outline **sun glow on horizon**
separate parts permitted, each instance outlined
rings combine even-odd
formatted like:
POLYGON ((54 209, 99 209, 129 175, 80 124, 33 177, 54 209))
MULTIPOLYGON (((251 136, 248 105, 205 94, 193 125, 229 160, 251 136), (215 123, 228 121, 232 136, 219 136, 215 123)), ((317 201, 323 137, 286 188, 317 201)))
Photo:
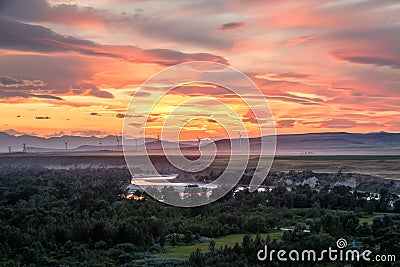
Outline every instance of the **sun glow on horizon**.
MULTIPOLYGON (((40 136, 69 135, 96 136, 121 135, 124 119, 132 96, 140 97, 142 105, 146 105, 153 93, 140 91, 141 84, 160 71, 177 64, 193 61, 208 61, 231 65, 249 76, 260 89, 270 105, 275 120, 257 118, 268 127, 275 123, 278 134, 321 132, 400 132, 400 92, 399 87, 400 61, 398 50, 400 23, 397 15, 399 7, 397 3, 358 1, 335 1, 328 3, 297 1, 266 3, 237 0, 231 2, 223 0, 217 8, 205 2, 192 5, 176 0, 167 4, 159 1, 140 1, 132 2, 107 0, 95 1, 34 0, 26 2, 23 12, 18 1, 5 0, 0 10, 0 113, 2 120, 0 130, 18 135, 26 133, 40 136)), ((203 119, 187 121, 180 137, 185 140, 196 140, 198 136, 202 138, 228 138, 227 133, 212 120, 228 116, 229 112, 218 107, 213 100, 228 104, 245 126, 247 135, 254 137, 260 134, 254 117, 244 103, 228 91, 215 85, 197 82, 182 84, 155 107, 145 130, 152 137, 157 136, 169 114, 182 102, 188 101, 186 113, 203 119), (189 102, 196 97, 211 97, 209 101, 189 102)), ((186 121, 181 115, 176 117, 176 125, 186 121)), ((153 88, 163 89, 166 83, 158 83, 153 88)), ((241 131, 232 126, 237 135, 241 131)))

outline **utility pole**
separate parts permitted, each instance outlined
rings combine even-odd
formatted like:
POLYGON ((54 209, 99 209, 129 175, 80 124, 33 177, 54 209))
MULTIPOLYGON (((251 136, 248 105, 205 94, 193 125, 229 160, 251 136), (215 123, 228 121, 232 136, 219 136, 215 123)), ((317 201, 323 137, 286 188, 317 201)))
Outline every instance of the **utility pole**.
POLYGON ((64 141, 65 147, 66 152, 68 149, 68 142, 64 141))
POLYGON ((23 151, 21 152, 26 153, 26 143, 23 143, 23 151))
POLYGON ((10 145, 8 148, 9 154, 13 153, 12 152, 12 149, 10 145))
POLYGON ((100 137, 99 140, 99 147, 101 151, 102 146, 102 142, 100 137))

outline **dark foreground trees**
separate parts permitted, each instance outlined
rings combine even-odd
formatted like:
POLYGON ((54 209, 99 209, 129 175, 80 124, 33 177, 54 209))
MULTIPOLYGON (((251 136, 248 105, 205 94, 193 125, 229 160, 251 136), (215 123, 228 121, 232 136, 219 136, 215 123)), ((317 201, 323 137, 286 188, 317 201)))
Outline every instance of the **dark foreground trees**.
POLYGON ((0 174, 0 266, 179 266, 214 266, 248 266, 261 264, 256 260, 256 253, 266 243, 271 246, 288 248, 321 248, 333 243, 338 237, 354 241, 372 249, 376 252, 399 254, 400 234, 397 215, 377 217, 372 223, 360 223, 359 216, 367 214, 363 208, 368 203, 354 194, 347 188, 337 188, 333 190, 312 191, 308 186, 298 187, 291 191, 279 187, 268 193, 250 193, 243 191, 228 196, 210 205, 194 208, 177 208, 165 205, 148 198, 138 201, 123 198, 125 187, 131 177, 126 169, 49 170, 30 168, 24 169, 2 168, 0 174), (188 260, 176 259, 157 259, 152 254, 164 252, 168 247, 199 242, 207 238, 213 238, 230 234, 247 233, 267 233, 282 227, 294 229, 284 233, 282 240, 263 240, 246 236, 242 244, 218 248, 211 242, 207 251, 196 251, 188 260), (303 231, 309 229, 310 233, 303 231))

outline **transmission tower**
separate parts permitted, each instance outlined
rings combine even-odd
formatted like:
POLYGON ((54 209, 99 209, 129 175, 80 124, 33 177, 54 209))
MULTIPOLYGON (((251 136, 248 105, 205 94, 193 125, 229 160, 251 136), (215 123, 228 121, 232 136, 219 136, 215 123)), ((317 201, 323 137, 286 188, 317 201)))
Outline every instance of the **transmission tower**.
POLYGON ((200 147, 201 140, 197 135, 197 139, 198 147, 200 147))
POLYGON ((117 149, 119 152, 120 148, 120 140, 118 136, 116 140, 117 142, 117 149))

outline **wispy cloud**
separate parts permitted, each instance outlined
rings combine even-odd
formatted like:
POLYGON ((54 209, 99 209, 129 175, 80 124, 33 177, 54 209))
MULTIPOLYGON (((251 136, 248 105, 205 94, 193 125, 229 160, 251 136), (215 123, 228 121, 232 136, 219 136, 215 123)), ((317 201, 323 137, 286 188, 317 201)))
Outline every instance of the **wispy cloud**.
POLYGON ((226 31, 227 30, 236 30, 244 27, 245 25, 245 23, 243 22, 230 22, 228 23, 224 23, 220 28, 220 30, 226 31))
POLYGON ((315 35, 311 35, 313 36, 304 36, 296 38, 291 39, 286 42, 286 46, 292 47, 290 46, 296 46, 302 43, 304 43, 314 39, 318 37, 315 35))
MULTIPOLYGON (((17 124, 7 121, 3 128, 45 134, 62 131, 70 133, 77 128, 86 131, 96 130, 109 133, 121 128, 125 109, 133 92, 145 105, 151 96, 151 92, 137 91, 141 84, 165 67, 189 61, 211 61, 229 64, 248 75, 257 84, 272 108, 279 132, 288 133, 332 130, 337 131, 400 131, 400 93, 399 88, 400 48, 399 3, 390 0, 374 1, 269 1, 221 0, 190 1, 172 0, 167 2, 151 0, 141 1, 90 1, 2 0, 0 6, 0 116, 6 118, 20 116, 17 124), (37 110, 52 115, 53 130, 46 122, 31 124, 37 110), (107 124, 100 123, 105 117, 109 118, 107 124)), ((165 114, 181 99, 210 96, 245 113, 242 102, 226 88, 211 85, 203 86, 191 85, 177 88, 170 93, 169 101, 159 113, 165 114)), ((187 107, 203 112, 215 109, 219 102, 208 100, 187 107)), ((246 125, 255 126, 254 118, 240 114, 246 121, 246 125)), ((241 92, 250 99, 265 98, 246 93, 246 87, 241 92)), ((229 86, 238 82, 231 77, 225 77, 229 86)), ((139 118, 131 116, 129 123, 136 126, 139 118)), ((159 122, 152 116, 152 126, 157 129, 159 122)), ((212 72, 201 78, 212 77, 212 72)))

